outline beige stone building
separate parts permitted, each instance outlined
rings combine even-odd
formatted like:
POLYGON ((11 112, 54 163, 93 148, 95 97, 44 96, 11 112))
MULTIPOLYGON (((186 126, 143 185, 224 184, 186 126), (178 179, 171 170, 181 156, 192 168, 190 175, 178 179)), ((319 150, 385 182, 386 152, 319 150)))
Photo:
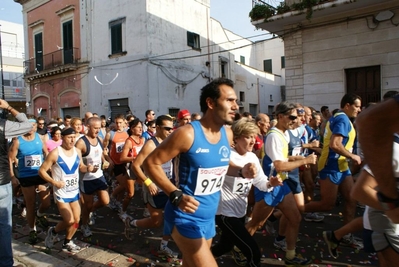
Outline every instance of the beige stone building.
MULTIPOLYGON (((326 0, 310 7, 281 11, 266 19, 257 19, 252 22, 255 26, 276 34, 284 40, 286 65, 286 96, 288 100, 297 101, 318 109, 324 105, 330 106, 330 110, 339 107, 340 98, 347 92, 353 92, 361 96, 365 105, 369 102, 375 102, 380 101, 384 93, 391 90, 399 90, 399 0, 326 0)), ((287 0, 283 3, 289 6, 300 7, 301 0, 287 0)))

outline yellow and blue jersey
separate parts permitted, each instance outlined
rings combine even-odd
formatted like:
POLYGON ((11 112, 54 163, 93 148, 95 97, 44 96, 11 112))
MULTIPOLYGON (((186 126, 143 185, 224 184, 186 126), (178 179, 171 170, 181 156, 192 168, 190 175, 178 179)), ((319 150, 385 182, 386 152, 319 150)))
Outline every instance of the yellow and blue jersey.
POLYGON ((333 171, 342 172, 348 169, 348 163, 347 158, 337 153, 331 149, 329 145, 331 140, 332 135, 340 135, 343 137, 342 144, 346 150, 352 153, 354 143, 356 136, 356 132, 353 125, 346 114, 344 112, 340 111, 330 118, 326 125, 324 136, 324 142, 322 152, 319 160, 318 167, 318 171, 324 170, 328 170, 333 171))

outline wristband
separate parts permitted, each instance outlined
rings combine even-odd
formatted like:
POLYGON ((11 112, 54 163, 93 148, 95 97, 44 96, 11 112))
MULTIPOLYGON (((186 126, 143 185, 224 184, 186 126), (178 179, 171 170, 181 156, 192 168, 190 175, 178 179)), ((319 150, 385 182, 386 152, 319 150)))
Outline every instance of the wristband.
POLYGON ((246 178, 243 176, 242 170, 243 171, 242 167, 238 172, 238 177, 246 178))
POLYGON ((169 199, 172 205, 173 205, 177 207, 180 203, 182 199, 183 194, 181 190, 177 190, 173 191, 169 196, 169 199))
POLYGON ((10 105, 5 109, 8 111, 12 110, 12 107, 10 105), (11 108, 11 109, 10 110, 10 108, 11 108))
POLYGON ((153 183, 151 179, 149 178, 147 178, 144 182, 144 183, 147 187, 151 185, 153 183))

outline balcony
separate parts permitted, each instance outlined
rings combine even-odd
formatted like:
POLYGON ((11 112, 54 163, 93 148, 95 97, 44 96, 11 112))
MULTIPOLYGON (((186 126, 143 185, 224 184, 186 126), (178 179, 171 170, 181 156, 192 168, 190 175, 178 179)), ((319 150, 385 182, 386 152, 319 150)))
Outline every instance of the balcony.
POLYGON ((51 53, 43 55, 44 56, 34 58, 30 60, 24 61, 25 74, 25 78, 32 80, 48 76, 73 70, 76 70, 78 61, 80 60, 80 52, 79 48, 74 48, 70 49, 61 49, 51 53))
POLYGON ((363 0, 359 1, 351 0, 290 0, 280 1, 279 5, 275 7, 267 4, 264 0, 252 0, 253 8, 250 13, 251 22, 255 27, 260 28, 283 37, 285 33, 293 30, 293 28, 302 28, 309 24, 326 22, 343 19, 350 20, 350 19, 367 15, 374 15, 380 11, 391 8, 393 6, 397 6, 397 0, 363 0), (288 25, 290 29, 286 29, 288 25))

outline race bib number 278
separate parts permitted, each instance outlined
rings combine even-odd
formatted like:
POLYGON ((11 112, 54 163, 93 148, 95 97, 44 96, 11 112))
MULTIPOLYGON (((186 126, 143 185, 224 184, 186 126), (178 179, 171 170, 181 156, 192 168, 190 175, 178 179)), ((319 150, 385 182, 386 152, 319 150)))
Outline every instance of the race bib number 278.
POLYGON ((222 166, 224 167, 206 168, 199 168, 197 177, 196 186, 194 193, 194 195, 209 195, 217 192, 220 191, 224 181, 226 173, 227 173, 228 166, 222 166))

